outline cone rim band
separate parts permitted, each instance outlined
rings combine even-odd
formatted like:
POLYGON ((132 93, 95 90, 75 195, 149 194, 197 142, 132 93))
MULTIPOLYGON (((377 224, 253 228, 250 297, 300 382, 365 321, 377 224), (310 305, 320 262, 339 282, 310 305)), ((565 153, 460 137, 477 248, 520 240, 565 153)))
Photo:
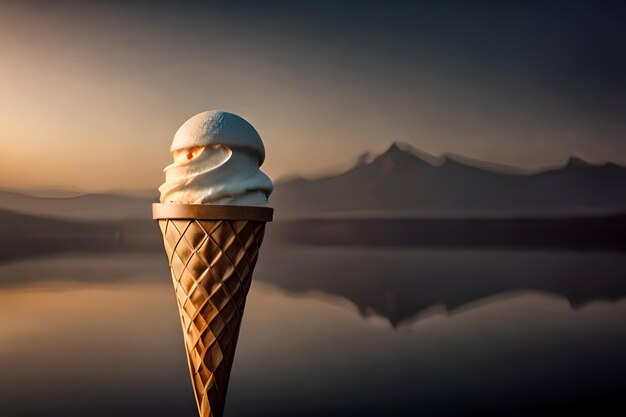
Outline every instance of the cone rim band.
POLYGON ((245 220, 271 222, 273 218, 273 209, 269 207, 251 206, 221 205, 199 204, 152 203, 152 216, 153 220, 166 219, 186 219, 229 220, 245 220))

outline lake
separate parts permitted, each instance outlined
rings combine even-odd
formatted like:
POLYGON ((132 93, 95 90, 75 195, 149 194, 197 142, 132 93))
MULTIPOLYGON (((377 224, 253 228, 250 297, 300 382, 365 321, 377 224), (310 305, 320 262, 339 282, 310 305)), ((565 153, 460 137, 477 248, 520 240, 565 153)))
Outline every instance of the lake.
MULTIPOLYGON (((226 416, 344 416, 557 415, 564 414, 611 415, 626 413, 626 260, 622 252, 576 251, 325 247, 269 245, 263 248, 246 308, 229 389, 226 416)), ((0 417, 71 416, 196 416, 195 404, 189 379, 177 309, 165 256, 161 251, 129 254, 64 254, 53 257, 15 261, 0 266, 0 417)))

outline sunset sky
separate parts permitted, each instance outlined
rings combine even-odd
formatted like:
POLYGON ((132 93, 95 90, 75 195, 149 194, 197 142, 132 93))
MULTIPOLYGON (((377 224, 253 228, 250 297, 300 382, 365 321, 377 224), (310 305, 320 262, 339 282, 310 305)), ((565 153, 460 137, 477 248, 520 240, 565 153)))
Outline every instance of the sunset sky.
POLYGON ((275 179, 290 174, 311 175, 345 165, 365 151, 383 151, 393 141, 404 141, 433 154, 451 152, 490 161, 531 168, 562 164, 571 154, 596 162, 611 161, 626 165, 626 5, 600 2, 535 2, 428 2, 413 6, 391 2, 317 3, 313 5, 252 2, 235 6, 224 1, 202 6, 198 3, 182 7, 180 2, 48 2, 0 2, 0 154, 0 187, 58 187, 89 191, 158 187, 163 178, 162 169, 171 159, 168 149, 175 130, 189 117, 201 111, 220 108, 242 115, 255 126, 266 143, 267 159, 263 169, 275 179))

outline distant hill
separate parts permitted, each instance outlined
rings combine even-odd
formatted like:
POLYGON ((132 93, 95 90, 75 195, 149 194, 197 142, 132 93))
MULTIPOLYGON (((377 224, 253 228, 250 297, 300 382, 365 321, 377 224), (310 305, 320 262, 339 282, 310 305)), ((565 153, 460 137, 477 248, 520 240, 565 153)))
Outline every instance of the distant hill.
MULTIPOLYGON (((393 143, 384 154, 376 155, 365 153, 352 168, 343 173, 312 180, 292 177, 278 182, 269 202, 276 210, 275 219, 330 217, 527 217, 583 216, 622 213, 626 211, 626 168, 611 163, 595 165, 573 157, 562 167, 535 173, 455 155, 436 157, 401 143, 393 143)), ((12 191, 0 191, 0 208, 22 213, 52 217, 81 220, 150 219, 150 204, 158 198, 156 190, 140 190, 57 198, 34 196, 12 191)))
POLYGON ((43 217, 17 213, 0 209, 0 264, 20 259, 34 258, 68 252, 90 252, 95 253, 129 251, 153 251, 161 248, 160 235, 158 226, 152 222, 147 220, 70 221, 64 219, 43 217))
POLYGON ((3 209, 26 214, 80 220, 150 219, 151 214, 150 209, 151 199, 143 196, 137 197, 114 194, 88 194, 62 198, 40 197, 9 191, 0 191, 0 209, 3 209))
POLYGON ((271 203, 277 210, 277 217, 315 217, 321 215, 336 215, 347 216, 372 214, 412 216, 448 216, 455 217, 478 216, 581 215, 614 213, 626 210, 626 168, 613 164, 594 165, 573 157, 564 167, 537 173, 528 173, 508 167, 455 156, 434 157, 402 144, 394 143, 386 152, 371 160, 364 158, 350 170, 342 174, 315 180, 297 179, 280 183, 271 198, 271 203))

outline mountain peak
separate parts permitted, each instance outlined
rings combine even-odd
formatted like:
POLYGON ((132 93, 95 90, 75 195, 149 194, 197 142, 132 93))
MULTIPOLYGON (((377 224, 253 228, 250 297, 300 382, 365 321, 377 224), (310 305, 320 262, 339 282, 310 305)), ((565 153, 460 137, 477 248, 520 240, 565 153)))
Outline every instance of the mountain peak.
POLYGON ((625 168, 624 166, 617 164, 613 162, 590 162, 578 157, 572 156, 568 158, 567 162, 564 167, 565 168, 587 167, 604 168, 614 168, 621 169, 625 168))
POLYGON ((409 145, 405 143, 401 142, 394 141, 389 147, 386 152, 402 152, 402 149, 400 148, 407 148, 409 145))
POLYGON ((584 167, 591 166, 594 165, 586 161, 581 158, 573 156, 571 156, 568 160, 566 164, 566 167, 584 167))
POLYGON ((379 158, 383 158, 387 160, 400 161, 404 161, 409 160, 413 162, 417 159, 421 162, 434 166, 439 166, 445 162, 445 158, 438 157, 423 151, 405 142, 394 141, 390 146, 379 158))

